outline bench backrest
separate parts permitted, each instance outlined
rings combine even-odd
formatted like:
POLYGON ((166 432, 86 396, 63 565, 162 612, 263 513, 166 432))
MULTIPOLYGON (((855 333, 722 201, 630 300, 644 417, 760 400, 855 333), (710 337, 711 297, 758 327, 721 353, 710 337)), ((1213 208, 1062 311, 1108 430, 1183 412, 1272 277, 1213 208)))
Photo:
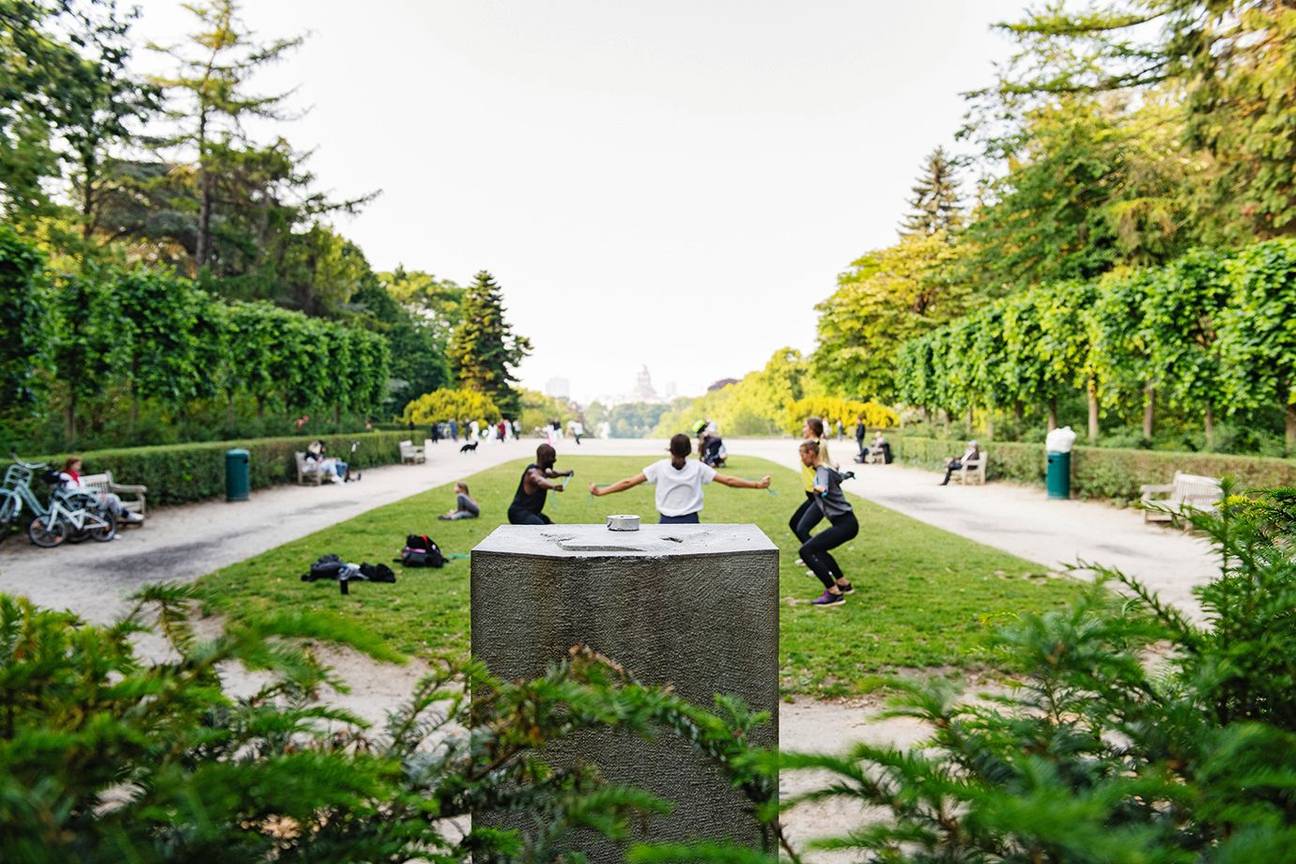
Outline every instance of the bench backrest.
POLYGON ((1175 472, 1171 499, 1181 501, 1196 501, 1213 502, 1218 500, 1223 495, 1219 479, 1201 475, 1194 475, 1181 472, 1175 472))
POLYGON ((82 480, 87 489, 105 493, 110 491, 112 480, 112 476, 110 472, 90 475, 82 475, 82 480))

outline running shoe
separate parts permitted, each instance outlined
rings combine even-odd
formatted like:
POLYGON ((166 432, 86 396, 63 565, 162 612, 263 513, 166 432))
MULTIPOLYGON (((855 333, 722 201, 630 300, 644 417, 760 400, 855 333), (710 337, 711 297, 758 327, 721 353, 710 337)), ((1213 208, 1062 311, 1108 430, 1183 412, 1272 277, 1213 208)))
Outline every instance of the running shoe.
POLYGON ((852 583, 848 582, 844 583, 838 582, 837 586, 842 595, 851 594, 855 590, 852 583))
POLYGON ((845 598, 843 594, 834 594, 830 591, 825 589, 822 595, 818 598, 811 602, 813 606, 824 607, 844 604, 845 598))

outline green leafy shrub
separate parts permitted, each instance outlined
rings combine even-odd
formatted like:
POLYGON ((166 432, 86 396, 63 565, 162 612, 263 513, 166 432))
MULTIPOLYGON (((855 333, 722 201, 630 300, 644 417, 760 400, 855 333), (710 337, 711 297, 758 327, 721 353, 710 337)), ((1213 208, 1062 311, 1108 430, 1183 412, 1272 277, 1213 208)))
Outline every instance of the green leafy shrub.
MULTIPOLYGON (((111 471, 117 482, 147 485, 149 502, 168 506, 220 497, 225 494, 225 451, 238 446, 250 451, 250 485, 255 489, 296 482, 295 452, 302 451, 317 437, 324 441, 330 453, 359 468, 393 464, 400 462, 398 442, 409 439, 409 432, 375 432, 352 435, 335 435, 271 438, 92 451, 81 453, 84 463, 83 473, 90 474, 111 471), (361 444, 354 455, 348 452, 353 440, 361 444)), ((67 453, 26 459, 60 466, 67 453)))
POLYGON ((763 718, 719 701, 715 714, 689 705, 666 690, 640 686, 605 659, 579 649, 536 681, 507 684, 472 664, 461 670, 445 667, 425 678, 380 731, 318 701, 318 694, 334 680, 299 640, 337 635, 329 624, 292 612, 203 641, 189 628, 186 590, 154 586, 129 616, 103 628, 0 595, 0 860, 30 864, 49 862, 333 862, 544 862, 573 859, 563 852, 573 830, 593 831, 616 840, 625 835, 630 819, 670 806, 640 790, 609 786, 590 767, 553 768, 540 755, 547 744, 596 726, 642 735, 680 734, 749 795, 774 844, 776 779, 745 744, 746 732, 763 718), (469 829, 465 817, 478 808, 545 814, 530 831, 469 829), (143 663, 131 647, 153 607, 175 659, 143 663), (238 699, 223 691, 219 668, 236 662, 268 673, 264 686, 238 699))
POLYGON ((976 703, 967 701, 947 682, 909 686, 892 713, 922 720, 932 734, 912 751, 859 744, 843 755, 784 754, 782 769, 828 772, 819 789, 783 802, 786 809, 805 801, 846 800, 882 811, 872 824, 818 844, 823 848, 854 851, 860 861, 893 864, 988 864, 994 862, 1107 862, 1114 864, 1296 861, 1296 547, 1292 545, 1296 495, 1289 492, 1226 500, 1219 517, 1195 514, 1192 522, 1211 538, 1222 562, 1220 578, 1195 591, 1207 616, 1204 625, 1193 624, 1118 572, 1093 567, 1103 581, 1121 583, 1134 597, 1125 607, 1112 607, 1100 586, 1068 610, 1028 616, 1001 637, 1024 670, 1013 691, 976 703))

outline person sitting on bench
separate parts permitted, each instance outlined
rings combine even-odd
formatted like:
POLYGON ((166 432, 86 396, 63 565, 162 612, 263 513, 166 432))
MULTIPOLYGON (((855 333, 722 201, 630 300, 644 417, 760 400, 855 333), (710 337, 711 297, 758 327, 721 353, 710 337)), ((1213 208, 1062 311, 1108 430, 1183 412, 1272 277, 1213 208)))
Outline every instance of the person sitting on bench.
POLYGON ((970 463, 979 461, 980 455, 978 444, 975 440, 970 440, 965 451, 961 457, 948 459, 946 463, 946 473, 944 479, 940 485, 944 486, 949 484, 952 475, 955 471, 960 470, 970 463))

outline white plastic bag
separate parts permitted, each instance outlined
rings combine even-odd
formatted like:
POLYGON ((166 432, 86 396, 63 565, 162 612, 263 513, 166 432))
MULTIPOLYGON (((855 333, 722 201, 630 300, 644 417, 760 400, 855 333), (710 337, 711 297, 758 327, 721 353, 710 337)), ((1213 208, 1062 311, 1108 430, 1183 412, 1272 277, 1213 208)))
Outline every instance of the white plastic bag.
POLYGON ((1049 432, 1046 437, 1046 448, 1047 452, 1068 453, 1072 450, 1077 434, 1068 426, 1064 426, 1049 432))

